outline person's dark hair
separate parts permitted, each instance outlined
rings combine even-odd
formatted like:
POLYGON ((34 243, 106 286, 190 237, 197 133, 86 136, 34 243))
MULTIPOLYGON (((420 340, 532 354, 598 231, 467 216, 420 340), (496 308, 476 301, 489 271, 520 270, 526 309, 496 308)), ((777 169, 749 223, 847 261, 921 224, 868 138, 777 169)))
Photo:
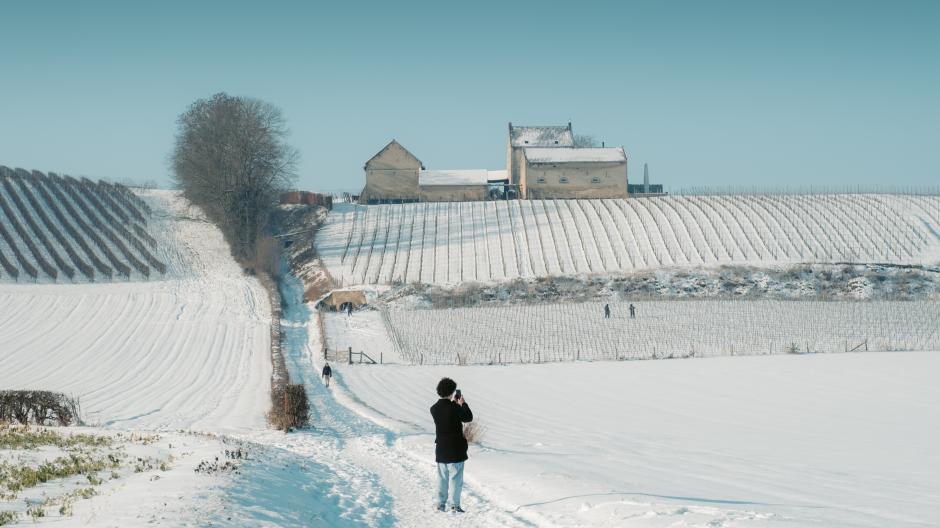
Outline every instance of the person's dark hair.
POLYGON ((437 386, 436 390, 438 395, 442 398, 446 398, 450 396, 455 392, 457 387, 456 382, 449 378, 446 377, 441 379, 437 386))

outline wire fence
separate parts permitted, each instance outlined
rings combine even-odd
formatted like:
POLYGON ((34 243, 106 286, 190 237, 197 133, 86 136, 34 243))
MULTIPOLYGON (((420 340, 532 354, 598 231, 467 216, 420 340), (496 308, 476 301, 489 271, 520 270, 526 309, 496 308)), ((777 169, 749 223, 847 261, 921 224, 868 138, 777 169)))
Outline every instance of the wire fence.
POLYGON ((812 301, 672 300, 610 302, 610 317, 605 317, 603 303, 564 303, 476 307, 431 310, 386 308, 382 318, 400 357, 410 364, 491 364, 599 360, 627 360, 799 353, 832 353, 858 351, 940 350, 940 303, 925 301, 812 301), (629 304, 635 305, 635 317, 630 316, 629 304))

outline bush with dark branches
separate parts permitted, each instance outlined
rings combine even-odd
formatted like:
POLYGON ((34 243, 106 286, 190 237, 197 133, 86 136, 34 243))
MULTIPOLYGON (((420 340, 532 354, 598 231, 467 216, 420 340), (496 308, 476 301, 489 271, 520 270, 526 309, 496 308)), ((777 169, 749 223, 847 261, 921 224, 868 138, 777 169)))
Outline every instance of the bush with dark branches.
POLYGON ((52 425, 81 425, 80 408, 77 398, 73 398, 61 393, 35 390, 2 390, 0 394, 0 422, 25 424, 52 425))

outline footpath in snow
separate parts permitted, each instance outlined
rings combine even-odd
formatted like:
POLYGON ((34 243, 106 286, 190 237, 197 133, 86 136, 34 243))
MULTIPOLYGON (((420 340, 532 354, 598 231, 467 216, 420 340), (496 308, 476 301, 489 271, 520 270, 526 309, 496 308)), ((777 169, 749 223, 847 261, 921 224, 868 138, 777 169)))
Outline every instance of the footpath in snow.
MULTIPOLYGON (((283 347, 292 380, 305 384, 311 408, 311 429, 287 434, 275 431, 261 431, 237 436, 242 440, 265 447, 256 461, 245 466, 243 478, 236 479, 226 494, 226 505, 214 520, 219 525, 238 526, 270 523, 281 526, 386 526, 419 527, 431 526, 504 527, 538 525, 525 514, 510 512, 486 500, 475 491, 472 485, 465 487, 463 504, 469 513, 458 515, 433 511, 433 495, 436 489, 436 467, 433 461, 433 450, 416 458, 407 447, 406 439, 398 432, 354 411, 363 407, 353 403, 345 393, 336 394, 337 387, 326 388, 318 375, 322 362, 313 351, 321 351, 321 341, 308 308, 302 301, 302 286, 297 279, 289 276, 281 281, 281 293, 286 305, 282 321, 283 347), (349 407, 337 401, 346 399, 349 407)), ((422 404, 422 408, 429 408, 433 400, 422 404)))

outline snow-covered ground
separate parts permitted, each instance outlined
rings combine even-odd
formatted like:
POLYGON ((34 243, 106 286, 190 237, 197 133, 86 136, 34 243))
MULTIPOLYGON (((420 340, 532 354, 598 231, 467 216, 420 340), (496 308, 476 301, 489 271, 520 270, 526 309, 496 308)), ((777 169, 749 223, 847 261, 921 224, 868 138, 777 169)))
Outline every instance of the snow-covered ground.
POLYGON ((337 204, 316 238, 318 252, 333 278, 342 285, 407 283, 450 284, 534 277, 610 273, 673 267, 732 264, 773 265, 798 263, 869 262, 911 264, 936 263, 940 258, 940 196, 862 195, 678 196, 620 200, 535 200, 487 202, 426 203, 365 206, 337 204))
MULTIPOLYGON (((0 449, 0 469, 38 468, 42 465, 63 464, 63 458, 76 457, 83 461, 105 461, 103 468, 45 482, 33 487, 28 487, 0 500, 0 512, 17 512, 23 525, 44 521, 60 526, 94 526, 203 525, 217 517, 218 504, 223 502, 233 469, 217 470, 227 462, 242 467, 244 460, 226 458, 225 449, 237 450, 214 436, 176 432, 155 434, 86 427, 52 428, 32 428, 28 431, 34 434, 50 433, 65 438, 82 437, 95 439, 96 444, 77 443, 66 449, 48 446, 37 449, 0 449)), ((1 483, 14 473, 1 471, 1 483)), ((0 486, 0 495, 11 493, 5 486, 0 486)), ((8 431, 0 428, 0 444, 8 431)), ((251 458, 257 453, 244 451, 251 458)))
POLYGON ((189 429, 238 432, 263 427, 271 369, 269 346, 270 302, 257 280, 245 276, 230 256, 222 234, 173 192, 151 192, 157 230, 166 235, 164 255, 181 276, 161 281, 95 284, 0 284, 0 349, 3 353, 0 380, 1 388, 50 390, 78 396, 88 421, 100 425, 155 430, 189 429))
MULTIPOLYGON (((304 285, 288 275, 281 284, 283 348, 293 382, 304 384, 311 404, 311 429, 286 434, 265 428, 270 373, 269 302, 258 282, 240 272, 218 230, 172 192, 146 192, 161 239, 159 257, 171 270, 165 280, 129 283, 0 285, 0 388, 35 388, 78 395, 87 418, 99 426, 77 431, 124 437, 126 453, 167 467, 126 472, 97 485, 97 495, 75 502, 73 516, 40 518, 66 525, 123 526, 526 526, 937 526, 938 420, 937 353, 882 353, 465 367, 333 364, 339 378, 327 389, 318 376, 324 344, 315 315, 303 302, 304 285), (435 472, 429 408, 437 380, 445 374, 456 378, 486 431, 482 444, 471 449, 463 516, 432 512, 435 472), (194 472, 201 462, 224 463, 233 447, 249 453, 233 470, 194 472), (149 444, 134 434, 160 436, 149 444)), ((398 253, 360 253, 365 274, 392 282, 398 274, 435 280, 488 272, 498 278, 578 268, 645 255, 617 244, 585 248, 586 220, 605 213, 585 204, 537 203, 498 205, 498 225, 469 205, 418 210, 422 232, 443 244, 424 245, 404 237, 405 227, 374 232, 375 243, 398 253), (571 220, 571 226, 528 223, 539 210, 571 220), (570 250, 544 250, 553 231, 570 250), (486 238, 468 236, 475 221, 485 226, 486 238), (460 259, 443 249, 457 244, 460 259)), ((380 311, 326 316, 327 348, 390 347, 380 311)), ((0 452, 0 459, 34 463, 61 452, 40 449, 29 454, 0 452)), ((651 239, 638 244, 664 258, 683 246, 651 239)), ((66 491, 76 484, 60 480, 28 493, 66 491)), ((0 511, 23 511, 24 504, 0 498, 0 511)), ((371 207, 365 225, 384 222, 371 207)))
POLYGON ((419 309, 393 308, 386 310, 387 325, 377 311, 355 313, 344 326, 327 325, 328 340, 350 346, 374 356, 397 357, 410 364, 463 364, 667 358, 799 353, 827 353, 863 351, 940 350, 940 303, 933 301, 789 301, 720 300, 608 301, 612 316, 604 318, 605 301, 597 302, 493 305, 448 309, 419 309), (636 318, 630 318, 629 306, 635 302, 636 318))
POLYGON ((430 469, 433 453, 433 428, 428 409, 435 399, 434 388, 440 376, 455 378, 486 432, 481 445, 472 446, 466 472, 472 491, 503 510, 541 526, 621 526, 644 527, 703 526, 923 527, 940 525, 940 452, 940 386, 934 378, 940 366, 940 353, 931 352, 723 358, 664 361, 461 367, 341 365, 336 368, 343 388, 355 396, 351 405, 395 432, 393 448, 430 469))
POLYGON ((380 311, 366 311, 356 312, 354 316, 348 316, 344 313, 334 313, 326 312, 322 313, 326 335, 326 348, 331 352, 330 356, 348 360, 348 356, 343 355, 343 351, 348 351, 351 347, 353 352, 364 352, 370 357, 374 356, 374 361, 385 363, 401 363, 402 359, 399 355, 388 334, 380 311))

